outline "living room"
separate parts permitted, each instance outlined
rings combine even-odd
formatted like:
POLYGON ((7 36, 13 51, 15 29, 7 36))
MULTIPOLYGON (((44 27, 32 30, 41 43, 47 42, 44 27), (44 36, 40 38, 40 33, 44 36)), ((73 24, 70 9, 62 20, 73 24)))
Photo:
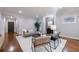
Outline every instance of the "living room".
MULTIPOLYGON (((70 51, 68 52, 75 51, 73 52, 78 51, 79 51, 79 48, 77 46, 79 42, 78 40, 79 36, 78 37, 79 33, 78 24, 79 24, 78 17, 78 12, 79 8, 77 7, 65 7, 61 8, 57 7, 0 7, 0 31, 1 29, 0 33, 1 39, 0 39, 1 44, 0 45, 1 51, 6 52, 22 52, 20 51, 29 52, 61 52, 70 51), (53 32, 59 34, 60 32, 59 38, 56 38, 58 39, 56 40, 60 39, 58 42, 60 42, 58 45, 57 41, 56 42, 56 47, 55 49, 50 47, 51 46, 47 46, 52 44, 48 42, 49 40, 47 39, 51 36, 52 32, 53 29, 53 31, 53 32), (31 39, 33 38, 36 39, 41 39, 39 40, 38 40, 34 42, 31 39), (42 36, 42 37, 37 38, 38 35, 39 37, 39 33, 41 37, 42 36), (52 30, 47 30, 49 28, 49 26, 52 30), (15 44, 16 39, 17 41, 15 44), (20 46, 17 48, 15 47, 20 46), (64 39, 66 40, 62 40, 62 39, 64 39), (61 42, 62 42, 62 44, 60 44, 61 42), (38 46, 34 46, 34 45, 36 45, 38 46), (11 33, 16 33, 14 34, 11 33), (33 47, 32 48, 32 44, 33 46, 33 47), (73 47, 75 46, 76 48, 73 47), (33 44, 31 43, 33 42, 33 44), (46 48, 45 46, 46 44, 46 48), (74 30, 71 30, 72 29, 74 30), (42 46, 44 47, 41 47, 42 46)), ((54 42, 53 41, 52 45, 54 48, 54 42)))

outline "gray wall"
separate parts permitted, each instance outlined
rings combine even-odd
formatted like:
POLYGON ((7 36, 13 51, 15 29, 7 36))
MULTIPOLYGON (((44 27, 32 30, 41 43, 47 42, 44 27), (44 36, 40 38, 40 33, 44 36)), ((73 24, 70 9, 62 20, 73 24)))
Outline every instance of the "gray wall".
POLYGON ((79 9, 77 8, 64 8, 62 9, 57 12, 56 19, 57 31, 60 31, 63 35, 75 38, 79 38, 79 12, 78 12, 79 9), (68 16, 69 15, 77 17, 76 18, 76 23, 70 23, 64 24, 63 22, 64 16, 68 16), (77 10, 77 9, 78 9, 78 10, 77 10))

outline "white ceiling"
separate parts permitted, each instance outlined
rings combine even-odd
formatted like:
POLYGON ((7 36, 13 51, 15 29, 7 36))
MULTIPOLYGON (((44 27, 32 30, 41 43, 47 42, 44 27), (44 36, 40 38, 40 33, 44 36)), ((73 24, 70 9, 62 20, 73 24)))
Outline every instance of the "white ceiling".
POLYGON ((14 16, 19 15, 20 16, 31 17, 40 16, 41 17, 47 15, 51 15, 52 13, 52 15, 56 14, 57 8, 58 7, 0 7, 0 11, 4 14, 2 15, 9 16, 14 16), (19 14, 18 11, 21 10, 24 12, 21 14, 19 14))
POLYGON ((79 7, 63 7, 62 9, 57 11, 57 15, 68 14, 66 13, 71 14, 79 14, 79 7))
POLYGON ((57 13, 60 15, 61 14, 65 11, 70 12, 68 13, 72 12, 71 13, 75 12, 79 13, 79 7, 65 7, 61 8, 55 7, 0 7, 0 11, 2 12, 4 16, 15 16, 13 17, 21 16, 29 18, 30 17, 34 17, 39 16, 40 17, 48 15, 55 15, 57 13), (17 11, 22 10, 24 12, 22 14, 18 14, 20 13, 17 11))

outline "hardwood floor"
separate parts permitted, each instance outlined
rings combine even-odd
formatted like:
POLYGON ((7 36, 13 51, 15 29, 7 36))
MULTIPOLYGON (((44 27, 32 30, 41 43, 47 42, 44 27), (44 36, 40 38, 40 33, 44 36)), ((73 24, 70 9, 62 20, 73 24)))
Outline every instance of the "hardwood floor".
POLYGON ((22 52, 22 50, 19 44, 16 39, 16 34, 14 33, 9 33, 5 34, 5 39, 1 48, 1 51, 4 52, 22 52))
POLYGON ((64 49, 63 48, 63 52, 79 52, 79 40, 67 38, 63 38, 67 40, 67 42, 64 49))
MULTIPOLYGON (((22 52, 22 50, 17 40, 16 39, 16 34, 14 33, 9 33, 5 34, 5 39, 2 46, 0 50, 2 52, 22 52)), ((63 38, 67 40, 67 42, 63 50, 63 52, 79 52, 79 41, 77 40, 65 38, 63 38)))

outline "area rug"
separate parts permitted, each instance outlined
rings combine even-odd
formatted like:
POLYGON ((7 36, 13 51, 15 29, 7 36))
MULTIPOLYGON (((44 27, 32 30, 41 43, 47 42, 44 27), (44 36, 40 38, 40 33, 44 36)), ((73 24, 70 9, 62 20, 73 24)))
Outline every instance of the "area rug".
MULTIPOLYGON (((58 47, 55 49, 51 48, 51 49, 50 51, 50 46, 48 44, 38 47, 35 48, 35 52, 51 52, 52 49, 52 52, 62 52, 63 48, 64 48, 67 41, 68 40, 60 39, 60 41, 58 47)), ((53 44, 52 45, 53 47, 53 44)))

